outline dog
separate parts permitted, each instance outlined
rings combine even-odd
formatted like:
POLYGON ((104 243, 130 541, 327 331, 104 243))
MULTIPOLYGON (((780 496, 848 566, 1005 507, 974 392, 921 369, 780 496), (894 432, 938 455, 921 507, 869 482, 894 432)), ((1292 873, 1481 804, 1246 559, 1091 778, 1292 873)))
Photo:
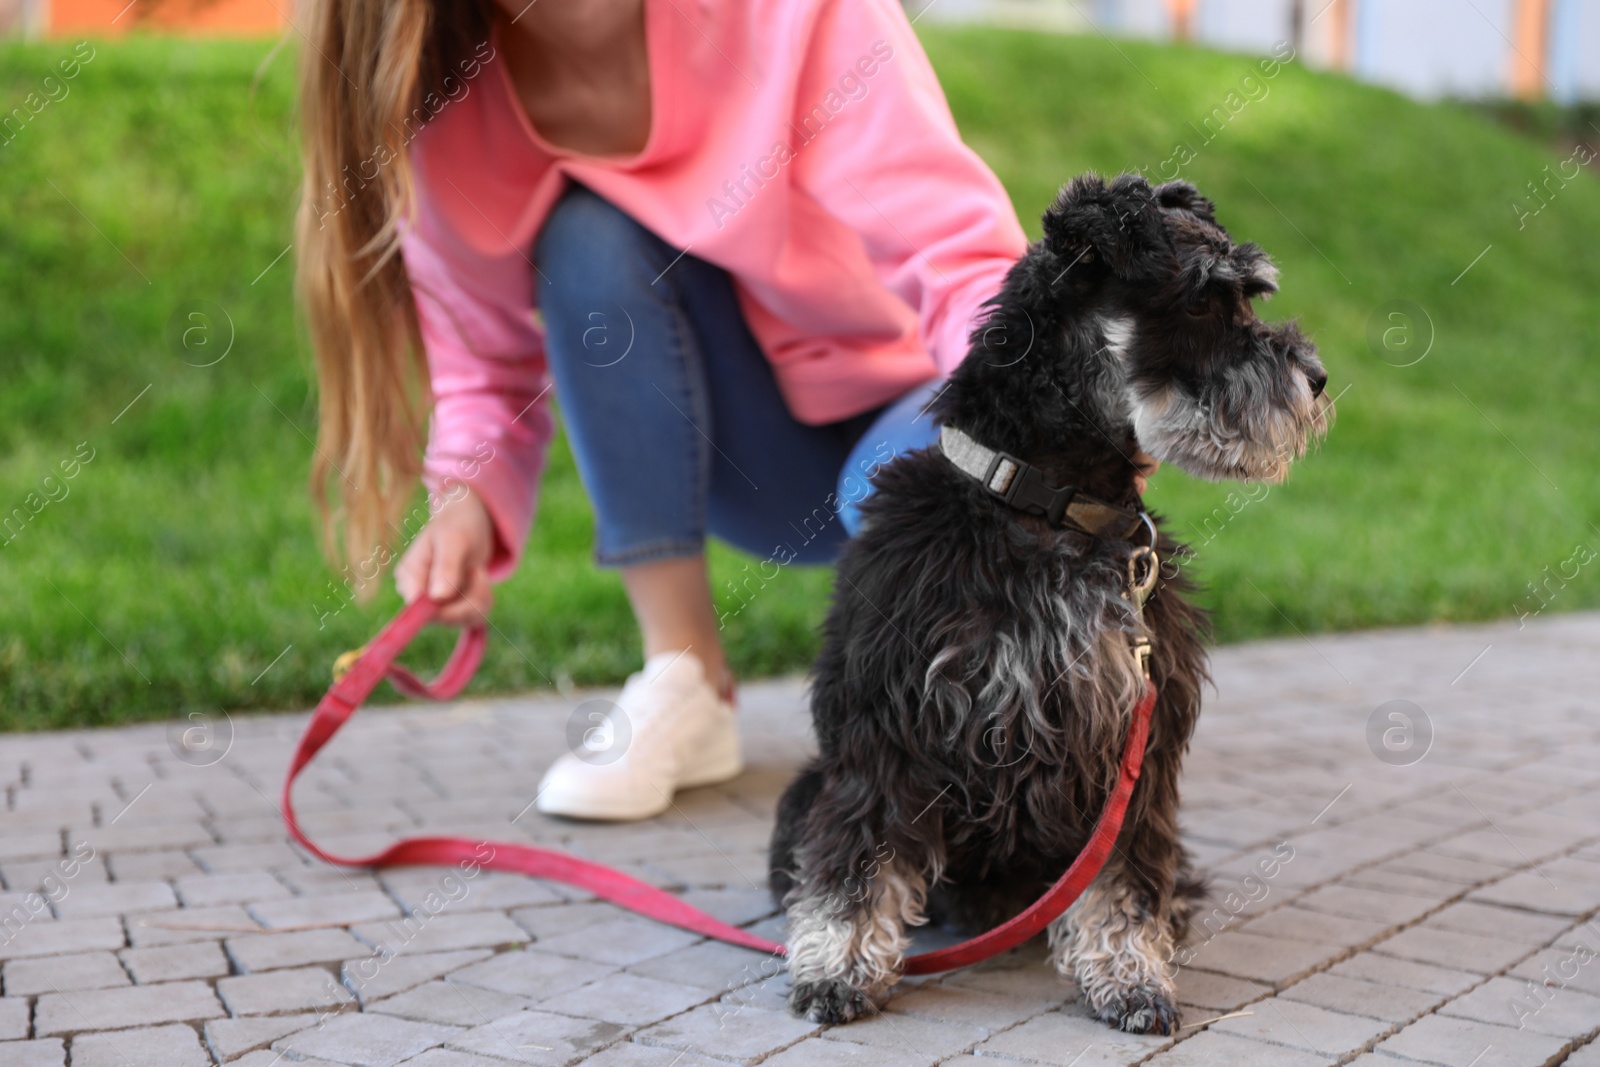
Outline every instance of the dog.
POLYGON ((1115 783, 1131 715, 1149 680, 1158 688, 1145 759, 1114 852, 1089 888, 1048 930, 1051 960, 1101 1020, 1128 1033, 1173 1033, 1180 1021, 1170 960, 1186 935, 1192 902, 1204 893, 1178 835, 1179 766, 1199 713, 1209 620, 1182 595, 1192 589, 1180 570, 1164 569, 1142 614, 1127 595, 1130 558, 1146 543, 1168 562, 1181 550, 1142 509, 1135 482, 1139 449, 1201 478, 1277 482, 1330 424, 1326 371, 1297 325, 1259 322, 1251 302, 1276 291, 1278 271, 1258 245, 1232 242, 1209 201, 1192 184, 1086 174, 1066 184, 1043 217, 1043 235, 1016 263, 970 333, 969 354, 927 409, 940 426, 940 445, 903 454, 881 468, 862 507, 863 527, 841 556, 810 693, 819 754, 781 796, 770 851, 770 889, 787 914, 791 1012, 818 1023, 847 1023, 875 1003, 900 976, 910 928, 928 921, 985 930, 1033 903, 1074 861, 1115 783), (1022 471, 1029 485, 1005 500, 1022 471), (1150 640, 1147 668, 1134 647, 1150 640))

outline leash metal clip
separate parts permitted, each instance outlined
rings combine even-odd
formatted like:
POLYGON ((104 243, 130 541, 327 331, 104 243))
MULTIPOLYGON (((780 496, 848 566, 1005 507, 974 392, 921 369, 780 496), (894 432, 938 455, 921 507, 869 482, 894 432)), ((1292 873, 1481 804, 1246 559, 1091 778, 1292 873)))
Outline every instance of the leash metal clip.
MULTIPOLYGON (((1128 589, 1125 594, 1142 626, 1144 607, 1154 589, 1159 571, 1159 558, 1155 550, 1157 535, 1153 522, 1147 513, 1141 512, 1140 517, 1150 536, 1150 544, 1134 548, 1129 558, 1128 589)), ((1149 664, 1152 651, 1151 641, 1147 635, 1141 634, 1134 639, 1132 648, 1138 667, 1147 681, 1150 677, 1149 664)))

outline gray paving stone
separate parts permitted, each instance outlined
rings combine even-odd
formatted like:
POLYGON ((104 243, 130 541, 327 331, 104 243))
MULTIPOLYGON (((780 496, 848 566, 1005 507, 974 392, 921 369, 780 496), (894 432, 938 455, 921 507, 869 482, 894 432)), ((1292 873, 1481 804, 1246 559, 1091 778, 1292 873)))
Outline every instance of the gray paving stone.
POLYGON ((66 1057, 65 1041, 59 1038, 0 1042, 0 1063, 8 1067, 65 1067, 66 1057))
POLYGON ((1222 1012, 1231 1011, 1246 1003, 1261 998, 1267 991, 1258 983, 1192 968, 1185 968, 1178 973, 1175 985, 1180 1002, 1222 1012))
POLYGON ((332 963, 364 955, 371 950, 343 929, 325 929, 233 936, 223 942, 226 951, 241 973, 250 973, 322 963, 332 963))
POLYGON ((266 927, 277 928, 333 923, 348 925, 398 918, 401 914, 398 905, 384 893, 374 890, 363 890, 357 892, 320 894, 313 897, 293 897, 252 903, 246 910, 266 927))
POLYGON ((623 917, 627 914, 611 904, 597 901, 587 901, 560 905, 520 908, 511 912, 511 918, 536 939, 542 940, 566 934, 583 927, 623 917))
POLYGON ((466 1027, 485 1026, 499 1018, 537 1007, 536 1002, 530 999, 452 980, 431 981, 402 993, 366 1004, 364 1010, 419 1021, 466 1027))
POLYGON ((124 966, 139 984, 145 984, 194 978, 220 977, 230 973, 230 966, 219 943, 214 941, 197 941, 170 945, 124 949, 119 955, 124 966))
POLYGON ((808 1038, 761 1062, 774 1067, 829 1067, 841 1064, 859 1064, 886 1067, 928 1067, 938 1061, 934 1058, 905 1047, 868 1046, 828 1041, 818 1038, 808 1038))
POLYGON ((149 852, 125 852, 109 856, 106 862, 108 871, 116 882, 168 881, 197 873, 200 869, 198 865, 186 852, 166 850, 149 852))
POLYGON ((1483 937, 1454 930, 1442 930, 1423 925, 1404 930, 1374 946, 1374 951, 1383 954, 1486 975, 1499 972, 1511 966, 1532 951, 1532 946, 1497 938, 1483 937))
POLYGON ((542 951, 621 966, 635 963, 695 944, 699 937, 676 928, 638 918, 624 917, 593 924, 565 934, 539 939, 538 944, 542 951))
POLYGON ((947 1023, 973 1025, 992 1031, 1003 1028, 1053 1009, 1061 1003, 1059 998, 1044 996, 1003 996, 969 988, 951 987, 940 984, 925 984, 918 988, 893 996, 890 1007, 895 1012, 947 1023))
POLYGON ((1340 962, 1328 970, 1329 974, 1387 985, 1395 985, 1450 997, 1459 994, 1484 980, 1479 974, 1383 955, 1369 951, 1340 962))
POLYGON ((363 1004, 402 992, 489 958, 493 953, 485 949, 438 953, 411 953, 385 959, 380 952, 344 962, 341 968, 342 980, 346 986, 354 991, 363 1004))
POLYGON ((15 934, 9 940, 0 935, 0 961, 32 957, 53 956, 97 950, 116 949, 123 947, 125 939, 122 923, 117 918, 101 918, 58 920, 35 920, 15 929, 15 934))
POLYGON ((530 1010, 511 1015, 457 1034, 446 1043, 450 1049, 509 1059, 539 1067, 553 1067, 573 1062, 582 1056, 616 1040, 626 1034, 626 1028, 615 1024, 530 1010))
POLYGON ((714 941, 705 941, 691 946, 629 965, 627 971, 648 977, 723 992, 769 977, 784 970, 781 958, 757 954, 741 947, 714 941))
POLYGON ((159 850, 164 849, 182 849, 213 844, 215 840, 210 832, 198 822, 174 822, 150 825, 121 825, 101 827, 77 827, 69 835, 69 840, 85 842, 98 853, 109 853, 159 850))
MULTIPOLYGON (((136 948, 199 941, 219 941, 226 937, 237 936, 239 932, 259 929, 260 925, 237 904, 203 908, 190 908, 142 914, 126 920, 129 941, 136 948)), ((85 920, 90 921, 115 921, 111 920, 85 920)))
POLYGON ((1313 891, 1299 898, 1295 904, 1303 909, 1391 926, 1414 921, 1440 906, 1440 899, 1366 889, 1348 885, 1330 885, 1313 891))
POLYGON ((1562 948, 1548 948, 1537 953, 1508 972, 1509 976, 1520 979, 1530 979, 1551 989, 1570 988, 1600 997, 1600 957, 1586 956, 1574 950, 1562 948))
POLYGON ((1325 965, 1343 951, 1339 947, 1279 938, 1262 937, 1240 930, 1223 933, 1196 951, 1191 962, 1193 966, 1271 985, 1284 983, 1325 965))
POLYGON ((232 1015, 263 1015, 310 1011, 323 1012, 355 1004, 355 997, 327 971, 317 966, 224 978, 217 981, 217 993, 232 1015))
POLYGON ((421 953, 481 948, 497 948, 505 945, 526 943, 529 939, 525 931, 506 916, 497 912, 474 912, 458 914, 442 914, 430 919, 411 917, 380 923, 365 923, 351 927, 351 932, 373 948, 383 948, 391 955, 413 952, 421 953))
POLYGON ((1212 1031, 1205 1031, 1155 1055, 1145 1062, 1151 1067, 1329 1067, 1335 1060, 1315 1054, 1212 1031))
MULTIPOLYGON (((427 1051, 405 1062, 405 1067, 505 1067, 507 1060, 497 1057, 492 1057, 443 1048, 436 1048, 427 1051)), ((593 1057, 582 1061, 586 1065, 597 1062, 593 1057)))
POLYGON ((283 841, 260 844, 216 845, 191 849, 190 853, 205 871, 212 873, 270 870, 305 867, 305 862, 283 841))
POLYGON ((1586 1038, 1600 1030, 1600 999, 1574 989, 1550 989, 1530 981, 1498 977, 1439 1008, 1439 1014, 1459 1017, 1566 1038, 1586 1038))
POLYGON ((794 1043, 821 1030, 816 1024, 794 1018, 785 1012, 774 1012, 748 1006, 729 1011, 727 1005, 704 1006, 639 1031, 633 1038, 641 1043, 702 1052, 714 1049, 717 1056, 748 1063, 794 1043))
POLYGON ((1580 916, 1600 907, 1600 886, 1533 872, 1524 872, 1511 875, 1503 880, 1473 891, 1468 898, 1480 902, 1565 916, 1580 916))
POLYGON ((706 990, 678 985, 619 971, 594 983, 539 1002, 540 1009, 634 1026, 642 1026, 669 1017, 710 999, 711 995, 706 990))
POLYGON ((170 886, 164 882, 114 882, 101 885, 75 886, 54 908, 61 918, 83 918, 122 915, 170 909, 176 906, 177 900, 170 886))
POLYGON ((8 997, 26 996, 47 992, 68 992, 131 985, 131 981, 114 954, 108 951, 57 956, 35 957, 12 960, 4 965, 3 977, 5 993, 8 997))
POLYGON ((6 1041, 30 1037, 31 1025, 31 1006, 27 998, 17 997, 0 998, 0 1041, 6 1041))
POLYGON ((888 1011, 872 1013, 847 1025, 831 1027, 820 1035, 824 1039, 878 1047, 908 1049, 917 1055, 928 1055, 938 1059, 964 1052, 988 1038, 991 1033, 980 1027, 964 1024, 941 1023, 897 1012, 891 1007, 888 1011))
POLYGON ((82 991, 68 994, 50 993, 39 996, 35 1010, 35 1031, 40 1037, 79 1031, 108 1030, 173 1022, 192 1022, 218 1017, 225 1014, 211 989, 203 982, 189 981, 115 989, 82 991))
POLYGON ((418 1022, 379 1014, 342 1014, 320 1027, 274 1042, 274 1050, 362 1067, 392 1067, 463 1032, 460 1028, 418 1022))
POLYGON ((998 1056, 1050 1064, 1076 1064, 1080 1067, 1117 1067, 1138 1061, 1174 1042, 1170 1037, 1121 1033, 1090 1017, 1085 1009, 1076 1006, 1069 1010, 1047 1012, 985 1040, 975 1048, 978 1056, 998 1056))
POLYGON ((1306 941, 1339 947, 1353 947, 1375 941, 1392 928, 1392 924, 1288 906, 1250 920, 1238 929, 1244 932, 1260 936, 1306 941))
POLYGON ((1313 975, 1285 989, 1280 995, 1281 999, 1293 1000, 1344 1013, 1365 1016, 1394 1023, 1405 1023, 1433 1010, 1447 999, 1446 995, 1393 985, 1385 985, 1346 977, 1328 972, 1313 975))
POLYGON ((257 1017, 230 1018, 210 1021, 205 1024, 204 1032, 207 1045, 215 1057, 225 1063, 257 1049, 264 1049, 277 1039, 314 1027, 321 1017, 315 1013, 257 1017))
POLYGON ((280 881, 264 871, 245 871, 220 874, 195 874, 178 878, 175 883, 177 895, 185 906, 210 906, 222 904, 240 904, 282 899, 290 896, 290 889, 280 881))
POLYGON ((1425 925, 1432 928, 1454 930, 1532 945, 1550 941, 1569 927, 1569 920, 1560 917, 1487 904, 1472 900, 1464 900, 1451 905, 1428 918, 1425 925))
POLYGON ((474 985, 504 993, 537 1000, 550 998, 596 981, 615 971, 614 966, 549 954, 534 948, 500 953, 487 960, 457 970, 450 976, 453 982, 474 985))
POLYGON ((31 859, 52 859, 61 855, 64 849, 59 831, 35 830, 30 832, 16 833, 6 833, 0 836, 0 863, 31 859))
POLYGON ((288 1067, 289 1063, 296 1067, 345 1067, 322 1059, 308 1058, 296 1060, 290 1060, 282 1053, 265 1049, 252 1052, 233 1062, 229 1067, 288 1067))
POLYGON ((1378 1045, 1376 1051, 1451 1067, 1508 1067, 1532 1064, 1543 1065, 1552 1061, 1567 1045, 1567 1041, 1538 1033, 1439 1015, 1430 1015, 1412 1024, 1378 1045))
MULTIPOLYGON (((469 881, 461 881, 459 874, 454 875, 467 891, 458 900, 451 897, 446 889, 443 894, 451 911, 487 910, 506 910, 514 908, 560 904, 565 899, 549 884, 527 877, 495 874, 489 871, 469 881)), ((430 893, 441 893, 441 872, 437 870, 407 870, 397 872, 386 872, 380 875, 380 881, 405 909, 412 912, 422 909, 430 893)), ((502 837, 511 831, 501 830, 502 837)))
POLYGON ((1338 1012, 1296 1001, 1274 998, 1251 1005, 1251 1015, 1228 1019, 1212 1024, 1211 1031, 1245 1037, 1337 1058, 1364 1048, 1374 1039, 1389 1032, 1394 1026, 1385 1021, 1338 1012))
MULTIPOLYGON (((638 1044, 630 1040, 613 1045, 582 1061, 583 1067, 725 1067, 727 1060, 715 1060, 694 1053, 638 1044)), ((479 1064, 427 1063, 420 1059, 415 1062, 423 1067, 491 1067, 488 1063, 479 1064)))
POLYGON ((118 1030, 113 1033, 80 1034, 71 1040, 70 1053, 72 1067, 211 1067, 211 1058, 202 1047, 197 1034, 190 1026, 168 1025, 158 1027, 118 1030))

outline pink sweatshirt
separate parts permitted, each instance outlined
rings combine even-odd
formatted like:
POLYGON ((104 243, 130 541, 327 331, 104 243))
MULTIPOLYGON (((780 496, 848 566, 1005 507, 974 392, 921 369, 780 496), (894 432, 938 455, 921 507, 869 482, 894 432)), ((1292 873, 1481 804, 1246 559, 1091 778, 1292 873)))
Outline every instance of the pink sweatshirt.
POLYGON ((424 479, 436 492, 452 477, 469 483, 485 503, 499 536, 490 576, 503 579, 515 568, 534 517, 537 486, 552 430, 542 329, 535 319, 534 237, 570 174, 669 243, 729 271, 740 305, 795 418, 812 425, 835 421, 888 402, 922 382, 947 375, 965 357, 972 318, 1025 248, 1026 239, 1002 184, 973 151, 963 144, 931 65, 897 0, 644 0, 653 123, 646 146, 636 157, 588 157, 549 144, 534 130, 516 96, 495 37, 428 108, 436 112, 409 146, 418 182, 418 223, 404 233, 402 253, 416 299, 435 401, 424 479))

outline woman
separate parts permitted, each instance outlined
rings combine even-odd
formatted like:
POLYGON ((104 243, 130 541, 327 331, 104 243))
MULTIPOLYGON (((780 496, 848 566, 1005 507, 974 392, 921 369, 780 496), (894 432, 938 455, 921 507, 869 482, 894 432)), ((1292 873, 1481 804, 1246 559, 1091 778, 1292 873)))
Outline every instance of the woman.
POLYGON ((646 661, 618 698, 631 737, 619 756, 572 752, 551 766, 537 796, 544 813, 629 820, 664 811, 675 789, 725 780, 741 770, 732 678, 719 641, 703 550, 707 531, 774 563, 826 563, 839 551, 873 470, 892 455, 934 440, 920 406, 963 356, 974 317, 1026 244, 1001 183, 960 139, 930 64, 895 0, 498 0, 493 7, 414 0, 324 0, 314 6, 301 86, 307 186, 299 222, 300 283, 318 361, 323 416, 313 481, 321 500, 338 493, 347 554, 380 552, 419 473, 430 487, 430 516, 395 571, 401 595, 442 600, 442 620, 466 625, 489 611, 492 585, 519 565, 552 426, 546 396, 553 384, 596 519, 596 561, 619 571, 641 630, 646 661))

